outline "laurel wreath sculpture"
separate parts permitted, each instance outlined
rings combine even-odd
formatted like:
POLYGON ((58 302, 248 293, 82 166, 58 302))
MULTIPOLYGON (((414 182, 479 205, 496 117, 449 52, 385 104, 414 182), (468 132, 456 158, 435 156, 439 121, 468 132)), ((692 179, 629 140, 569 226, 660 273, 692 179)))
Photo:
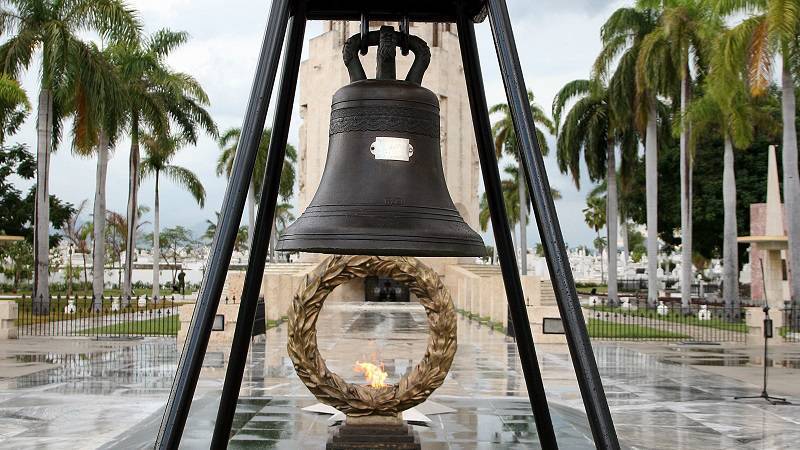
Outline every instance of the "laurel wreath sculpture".
POLYGON ((288 321, 288 352, 297 374, 318 400, 339 410, 350 416, 364 416, 371 415, 392 416, 421 403, 437 388, 442 384, 451 365, 456 351, 457 320, 451 296, 436 273, 415 258, 400 257, 350 256, 333 256, 324 261, 320 268, 303 282, 294 297, 288 321), (409 374, 402 377, 398 384, 377 388, 365 385, 350 384, 337 374, 330 371, 318 349, 316 326, 319 313, 326 298, 335 287, 350 280, 369 276, 390 277, 409 286, 410 291, 416 295, 427 313, 429 328, 428 347, 424 356, 409 374))

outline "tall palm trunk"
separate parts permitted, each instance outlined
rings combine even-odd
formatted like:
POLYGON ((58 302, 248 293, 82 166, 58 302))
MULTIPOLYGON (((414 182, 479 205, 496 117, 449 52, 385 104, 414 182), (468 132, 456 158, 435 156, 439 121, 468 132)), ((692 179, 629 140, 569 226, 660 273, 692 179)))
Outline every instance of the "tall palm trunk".
POLYGON ((139 178, 139 166, 140 162, 139 139, 138 118, 135 113, 132 121, 130 159, 129 160, 129 187, 127 211, 127 228, 123 292, 123 306, 127 306, 133 294, 132 287, 132 277, 134 254, 136 250, 135 246, 137 225, 137 212, 138 206, 137 201, 139 178))
POLYGON ((153 246, 152 250, 153 266, 153 281, 152 292, 153 300, 157 301, 160 295, 160 228, 159 217, 160 213, 159 196, 159 171, 155 170, 155 190, 154 205, 153 228, 153 246))
POLYGON ((623 264, 623 269, 626 268, 630 257, 629 240, 629 236, 627 224, 627 221, 624 216, 620 214, 619 224, 620 228, 620 235, 622 240, 623 246, 623 255, 624 259, 623 264))
POLYGON ((95 311, 100 310, 102 306, 101 301, 104 290, 105 244, 106 210, 106 185, 109 156, 109 140, 105 133, 101 130, 99 135, 96 177, 96 187, 93 217, 93 266, 92 270, 93 278, 92 286, 93 296, 93 307, 95 311))
POLYGON ((53 101, 52 92, 44 87, 40 92, 39 99, 37 125, 37 152, 36 191, 34 241, 34 264, 35 268, 34 281, 34 295, 37 301, 34 301, 34 313, 39 314, 47 314, 49 310, 49 224, 50 220, 49 201, 49 168, 53 127, 53 101))
POLYGON ((657 273, 658 269, 658 236, 657 223, 658 179, 657 113, 655 95, 649 99, 645 147, 646 192, 647 247, 648 265, 648 304, 655 305, 658 299, 658 290, 659 286, 657 273))
POLYGON ((726 132, 724 143, 723 188, 724 225, 723 242, 723 296, 726 308, 730 311, 734 308, 738 308, 739 303, 738 292, 738 257, 736 203, 737 204, 735 179, 733 145, 730 136, 726 132))
POLYGON ((613 141, 608 141, 607 146, 607 218, 606 222, 607 228, 608 238, 608 300, 610 304, 615 304, 618 298, 617 291, 617 249, 618 221, 617 180, 615 146, 613 141))
POLYGON ((782 100, 783 142, 782 155, 785 214, 787 221, 789 249, 788 247, 790 294, 794 302, 800 302, 800 202, 800 181, 798 177, 798 160, 797 133, 795 125, 796 107, 795 88, 787 57, 784 56, 782 75, 782 100))
POLYGON ((252 183, 250 183, 248 191, 247 203, 248 211, 248 230, 247 243, 248 253, 252 248, 252 243, 254 238, 255 228, 255 208, 256 200, 255 189, 252 183))
MULTIPOLYGON (((681 300, 683 308, 688 308, 691 302, 691 290, 693 274, 692 267, 692 166, 689 142, 690 125, 688 121, 682 125, 680 137, 681 218, 682 246, 681 260, 682 264, 681 273, 681 300)), ((681 80, 681 116, 685 118, 687 107, 690 100, 689 83, 689 70, 687 66, 683 68, 681 80)))
POLYGON ((518 166, 518 184, 519 207, 520 239, 520 267, 522 275, 527 275, 527 221, 528 212, 527 205, 527 194, 522 170, 523 170, 521 163, 518 166))

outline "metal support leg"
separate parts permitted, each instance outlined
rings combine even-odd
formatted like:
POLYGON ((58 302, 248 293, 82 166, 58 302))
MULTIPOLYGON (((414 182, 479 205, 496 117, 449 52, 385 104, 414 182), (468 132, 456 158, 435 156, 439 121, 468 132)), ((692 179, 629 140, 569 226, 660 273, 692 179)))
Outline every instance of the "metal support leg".
POLYGON ((255 159, 263 130, 289 16, 289 0, 274 0, 272 5, 253 84, 231 177, 224 199, 219 223, 208 260, 208 267, 195 308, 168 401, 156 441, 156 447, 160 449, 173 449, 178 447, 194 394, 233 249, 253 171, 255 159))
POLYGON ((505 0, 488 0, 489 16, 497 53, 516 132, 522 164, 537 223, 555 292, 578 382, 596 446, 602 449, 619 449, 619 444, 582 313, 549 185, 541 152, 536 137, 533 119, 505 0))
POLYGON ((285 154, 300 63, 306 22, 305 12, 301 10, 302 2, 298 2, 298 9, 294 11, 289 28, 280 84, 272 130, 264 179, 244 284, 239 311, 213 436, 210 448, 218 449, 227 448, 248 353, 252 329, 267 256, 285 154))
POLYGON ((539 437, 542 448, 557 449, 557 444, 528 319, 520 277, 518 270, 501 188, 500 176, 494 149, 490 122, 473 23, 464 13, 460 13, 458 21, 458 33, 479 156, 490 212, 498 255, 500 262, 511 318, 516 334, 516 340, 528 393, 532 407, 539 437))

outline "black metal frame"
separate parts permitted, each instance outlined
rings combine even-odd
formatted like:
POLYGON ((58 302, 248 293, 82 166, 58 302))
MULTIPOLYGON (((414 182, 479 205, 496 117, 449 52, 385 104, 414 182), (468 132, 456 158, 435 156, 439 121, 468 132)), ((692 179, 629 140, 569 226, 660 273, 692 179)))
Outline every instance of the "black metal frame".
POLYGON ((539 147, 505 0, 456 0, 450 1, 410 0, 391 2, 376 2, 369 0, 273 0, 268 22, 230 182, 224 198, 221 220, 212 245, 208 268, 195 309, 156 443, 157 448, 170 449, 178 447, 191 404, 205 353, 252 174, 253 163, 265 121, 284 36, 287 40, 281 84, 255 232, 236 329, 211 446, 219 449, 227 446, 249 346, 249 337, 261 283, 287 137, 306 20, 331 19, 359 20, 364 13, 377 20, 447 21, 458 23, 459 37, 479 155, 509 307, 510 323, 516 332, 516 341, 542 448, 558 448, 536 355, 500 186, 499 172, 490 133, 490 125, 474 30, 474 18, 488 12, 507 95, 520 145, 521 160, 546 256, 579 385, 596 446, 602 449, 617 449, 619 445, 581 310, 539 147), (291 17, 291 28, 285 34, 291 17))

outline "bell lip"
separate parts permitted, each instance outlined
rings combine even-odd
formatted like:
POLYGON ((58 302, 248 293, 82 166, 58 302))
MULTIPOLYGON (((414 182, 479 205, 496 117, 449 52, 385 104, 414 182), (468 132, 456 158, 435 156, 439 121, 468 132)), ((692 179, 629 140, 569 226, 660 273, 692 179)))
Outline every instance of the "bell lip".
POLYGON ((294 239, 287 241, 278 240, 276 251, 290 252, 353 255, 388 256, 435 257, 483 257, 488 255, 482 240, 478 243, 457 244, 462 249, 455 249, 453 244, 428 244, 427 248, 411 247, 412 244, 419 244, 419 241, 387 241, 372 239, 361 239, 357 240, 337 239, 335 244, 328 240, 318 239, 294 239), (407 243, 409 246, 398 246, 397 243, 407 243), (296 245, 292 245, 292 241, 295 241, 296 245), (350 242, 354 245, 345 245, 350 242))

